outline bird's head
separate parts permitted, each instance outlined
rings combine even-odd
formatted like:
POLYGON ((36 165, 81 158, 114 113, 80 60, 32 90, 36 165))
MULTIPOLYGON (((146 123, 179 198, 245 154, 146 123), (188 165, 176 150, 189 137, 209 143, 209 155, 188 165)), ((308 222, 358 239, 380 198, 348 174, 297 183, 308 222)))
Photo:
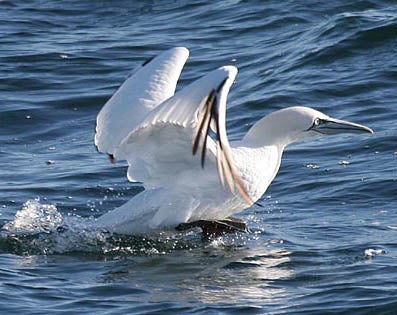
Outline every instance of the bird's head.
POLYGON ((247 140, 251 142, 266 145, 279 144, 284 147, 289 144, 297 141, 322 135, 329 135, 343 133, 373 133, 372 129, 362 125, 338 119, 332 118, 314 109, 306 107, 295 106, 286 108, 272 113, 263 118, 250 129, 246 136, 247 140))

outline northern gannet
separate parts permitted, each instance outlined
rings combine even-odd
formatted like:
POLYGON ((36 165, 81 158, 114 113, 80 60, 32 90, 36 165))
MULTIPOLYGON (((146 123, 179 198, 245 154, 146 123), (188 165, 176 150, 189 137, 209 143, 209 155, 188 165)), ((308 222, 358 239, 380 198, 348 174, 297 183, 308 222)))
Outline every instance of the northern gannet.
POLYGON ((134 235, 152 234, 162 230, 184 225, 193 226, 198 222, 212 222, 225 219, 248 208, 262 196, 278 172, 283 152, 286 146, 294 142, 323 135, 343 133, 374 133, 366 126, 332 118, 312 108, 296 106, 279 110, 260 119, 240 141, 228 142, 226 127, 226 103, 228 92, 237 74, 237 68, 233 66, 223 66, 211 72, 174 94, 178 79, 189 54, 188 48, 176 47, 168 50, 138 67, 127 79, 101 109, 97 117, 95 144, 99 152, 108 154, 111 161, 124 160, 128 162, 127 180, 142 182, 145 189, 125 204, 99 217, 96 222, 98 226, 111 232, 134 235))

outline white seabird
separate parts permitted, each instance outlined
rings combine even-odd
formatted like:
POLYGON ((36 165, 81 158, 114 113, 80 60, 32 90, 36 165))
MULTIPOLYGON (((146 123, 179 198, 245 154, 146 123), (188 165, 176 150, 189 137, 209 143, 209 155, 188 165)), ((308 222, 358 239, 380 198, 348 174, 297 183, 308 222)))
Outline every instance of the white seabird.
POLYGON ((98 151, 108 154, 112 162, 123 159, 128 162, 127 178, 131 181, 142 182, 145 189, 125 204, 99 217, 96 224, 100 227, 116 233, 137 235, 150 234, 185 223, 203 220, 211 221, 224 219, 249 207, 262 196, 278 172, 283 151, 287 145, 297 141, 322 135, 345 133, 374 133, 371 129, 362 125, 332 118, 316 110, 306 107, 291 107, 276 111, 260 119, 247 133, 242 140, 229 143, 225 123, 227 94, 238 72, 235 66, 223 66, 211 72, 174 94, 178 79, 189 54, 188 48, 176 47, 164 52, 136 69, 98 113, 95 140, 98 151))

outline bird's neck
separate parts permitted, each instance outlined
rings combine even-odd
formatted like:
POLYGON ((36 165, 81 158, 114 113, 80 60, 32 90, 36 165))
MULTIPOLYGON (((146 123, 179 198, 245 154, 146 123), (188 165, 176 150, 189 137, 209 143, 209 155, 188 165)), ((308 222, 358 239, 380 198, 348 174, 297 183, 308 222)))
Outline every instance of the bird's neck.
POLYGON ((249 130, 242 141, 249 143, 253 146, 257 147, 270 146, 275 146, 279 148, 282 152, 286 146, 293 142, 297 140, 295 134, 289 130, 287 126, 276 119, 273 120, 271 116, 266 116, 253 125, 249 130))

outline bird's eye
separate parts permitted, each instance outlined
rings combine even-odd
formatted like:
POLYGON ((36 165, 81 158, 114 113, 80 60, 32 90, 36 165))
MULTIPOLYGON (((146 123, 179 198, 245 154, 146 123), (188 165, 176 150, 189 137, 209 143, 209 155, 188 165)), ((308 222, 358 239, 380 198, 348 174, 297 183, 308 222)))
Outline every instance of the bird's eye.
POLYGON ((314 121, 313 125, 315 126, 319 126, 321 122, 322 121, 318 118, 317 117, 314 121))

